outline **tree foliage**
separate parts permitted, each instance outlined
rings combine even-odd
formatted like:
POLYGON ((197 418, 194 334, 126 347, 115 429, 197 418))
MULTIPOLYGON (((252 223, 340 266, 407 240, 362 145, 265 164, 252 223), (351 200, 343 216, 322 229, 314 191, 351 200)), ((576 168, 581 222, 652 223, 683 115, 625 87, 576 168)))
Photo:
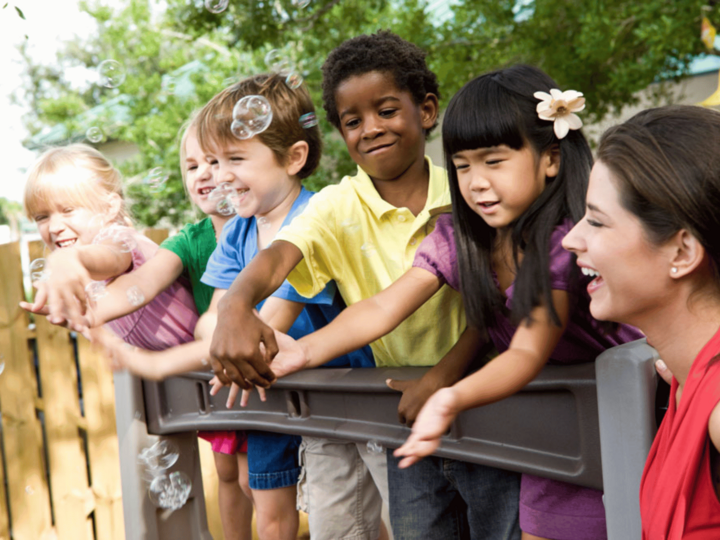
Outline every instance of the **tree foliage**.
MULTIPOLYGON (((25 123, 32 135, 60 123, 67 127, 68 138, 81 137, 91 122, 101 122, 108 139, 135 143, 140 150, 136 157, 118 165, 129 180, 128 190, 138 222, 151 226, 163 218, 177 224, 190 219, 178 169, 178 130, 185 120, 223 87, 241 77, 266 70, 263 59, 268 50, 278 49, 297 63, 319 109, 321 65, 330 50, 349 37, 387 27, 428 51, 428 62, 440 79, 443 105, 467 80, 487 70, 518 62, 537 64, 555 78, 561 88, 582 90, 587 98, 586 121, 596 121, 634 101, 636 93, 654 82, 672 80, 686 76, 689 62, 704 50, 699 35, 702 15, 720 24, 720 7, 698 0, 456 0, 450 3, 418 0, 313 0, 304 8, 298 0, 231 0, 228 9, 218 14, 207 11, 202 0, 167 0, 161 5, 145 0, 124 0, 114 9, 109 2, 87 0, 80 4, 98 23, 90 38, 64 44, 54 65, 38 65, 26 54, 27 76, 20 100, 29 107, 25 123), (107 57, 121 61, 127 70, 127 80, 116 90, 92 84, 76 84, 69 75, 83 68, 93 69, 107 57), (165 191, 153 195, 140 180, 145 172, 161 166, 171 175, 165 191), (96 107, 121 98, 124 108, 120 119, 114 106, 98 113, 96 107)), ((307 184, 316 189, 354 170, 342 142, 323 119, 321 126, 327 144, 320 170, 307 184)))

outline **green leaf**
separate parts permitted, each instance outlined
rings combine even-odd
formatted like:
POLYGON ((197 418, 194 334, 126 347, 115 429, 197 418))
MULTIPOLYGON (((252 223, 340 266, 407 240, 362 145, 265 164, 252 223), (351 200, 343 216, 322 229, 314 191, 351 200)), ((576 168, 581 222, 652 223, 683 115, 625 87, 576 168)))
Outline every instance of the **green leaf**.
POLYGON ((23 12, 19 7, 15 6, 14 6, 19 16, 24 20, 26 20, 26 18, 23 12))

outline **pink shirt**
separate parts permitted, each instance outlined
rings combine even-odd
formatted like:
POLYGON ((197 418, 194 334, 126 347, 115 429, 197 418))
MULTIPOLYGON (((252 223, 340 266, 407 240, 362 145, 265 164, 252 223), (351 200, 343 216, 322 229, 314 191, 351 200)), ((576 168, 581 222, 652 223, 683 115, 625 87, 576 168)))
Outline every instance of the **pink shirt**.
MULTIPOLYGON (((185 280, 178 279, 145 306, 130 314, 109 322, 105 325, 127 343, 148 350, 159 351, 194 340, 194 330, 198 316, 190 286, 185 280)), ((112 226, 101 231, 92 243, 100 243, 107 238, 120 235, 131 249, 132 266, 128 272, 132 272, 141 266, 158 251, 159 246, 140 233, 129 227, 112 226)))

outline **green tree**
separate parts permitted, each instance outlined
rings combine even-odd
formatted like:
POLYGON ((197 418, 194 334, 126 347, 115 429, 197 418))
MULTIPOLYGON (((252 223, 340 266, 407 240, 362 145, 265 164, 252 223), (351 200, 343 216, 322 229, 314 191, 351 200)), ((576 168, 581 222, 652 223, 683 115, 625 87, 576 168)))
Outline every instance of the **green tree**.
MULTIPOLYGON (((266 70, 263 59, 270 49, 278 49, 297 64, 316 104, 320 108, 321 65, 330 50, 349 37, 387 27, 428 51, 428 63, 440 78, 443 105, 469 78, 488 70, 519 61, 539 65, 555 78, 562 89, 579 89, 587 97, 586 124, 635 101, 635 94, 653 82, 676 80, 687 75, 689 62, 704 50, 699 35, 702 15, 720 23, 720 10, 715 1, 687 0, 459 0, 452 2, 412 0, 313 0, 304 8, 302 0, 231 0, 225 12, 210 13, 202 0, 173 0, 151 5, 150 0, 125 0, 115 9, 100 1, 80 4, 98 23, 90 39, 64 44, 54 65, 37 65, 26 54, 27 76, 20 100, 29 106, 25 123, 33 136, 52 126, 64 125, 68 139, 81 137, 91 122, 101 122, 109 139, 136 143, 140 151, 135 158, 119 166, 130 182, 128 188, 137 220, 149 226, 164 218, 178 224, 191 219, 179 176, 177 136, 181 123, 223 87, 240 77, 266 70), (121 61, 128 73, 123 85, 111 90, 94 84, 73 85, 67 75, 76 67, 94 68, 108 57, 121 61), (163 167, 171 176, 163 193, 153 195, 140 180, 153 167, 163 167)), ((308 186, 317 189, 354 170, 343 144, 324 119, 320 123, 327 144, 320 169, 308 186)))

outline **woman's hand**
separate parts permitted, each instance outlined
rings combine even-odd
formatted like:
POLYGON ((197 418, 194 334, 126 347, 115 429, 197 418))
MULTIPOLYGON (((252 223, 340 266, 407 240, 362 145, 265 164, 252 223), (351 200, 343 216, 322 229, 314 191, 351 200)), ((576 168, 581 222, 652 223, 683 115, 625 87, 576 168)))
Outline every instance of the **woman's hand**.
POLYGON ((412 433, 401 447, 393 452, 396 457, 404 457, 399 464, 399 468, 407 468, 432 453, 439 447, 442 437, 448 430, 460 411, 456 394, 453 387, 440 389, 429 398, 420 412, 412 429, 412 433))

